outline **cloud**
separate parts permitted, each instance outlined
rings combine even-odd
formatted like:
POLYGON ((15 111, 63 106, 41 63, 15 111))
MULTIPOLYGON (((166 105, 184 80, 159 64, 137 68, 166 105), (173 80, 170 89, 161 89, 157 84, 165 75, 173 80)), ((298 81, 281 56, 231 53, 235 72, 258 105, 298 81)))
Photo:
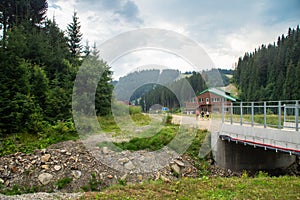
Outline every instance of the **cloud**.
MULTIPOLYGON (((92 43, 96 41, 99 45, 108 39, 112 38, 124 32, 146 27, 155 28, 160 28, 174 31, 184 35, 198 42, 206 51, 210 55, 217 67, 224 67, 231 68, 234 62, 247 51, 252 51, 260 45, 271 43, 277 40, 277 36, 287 32, 289 27, 295 27, 299 23, 300 15, 300 0, 294 0, 287 1, 277 0, 254 0, 250 1, 230 0, 226 1, 220 0, 209 1, 205 0, 191 0, 187 1, 177 0, 99 0, 49 0, 49 9, 48 16, 52 17, 55 12, 56 19, 61 28, 65 29, 66 25, 71 22, 73 11, 77 10, 84 37, 92 43)), ((131 58, 130 60, 123 59, 123 65, 129 67, 129 62, 134 61, 138 62, 143 59, 141 54, 136 54, 136 59, 131 58)), ((146 54, 146 56, 155 56, 164 60, 163 56, 146 54)))
POLYGON ((139 12, 138 8, 134 2, 130 0, 122 0, 124 1, 116 0, 100 0, 102 1, 96 0, 76 0, 77 8, 77 9, 82 11, 83 12, 88 10, 89 11, 93 11, 96 13, 107 12, 111 13, 111 17, 120 18, 122 18, 129 22, 134 23, 142 23, 142 19, 139 18, 139 12))

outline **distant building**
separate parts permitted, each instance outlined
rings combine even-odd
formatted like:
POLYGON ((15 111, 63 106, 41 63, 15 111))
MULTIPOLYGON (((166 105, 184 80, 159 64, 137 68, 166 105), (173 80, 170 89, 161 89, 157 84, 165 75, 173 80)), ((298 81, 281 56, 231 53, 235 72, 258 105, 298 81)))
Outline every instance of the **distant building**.
POLYGON ((201 112, 202 111, 206 112, 206 111, 210 112, 219 113, 222 111, 222 102, 224 102, 224 105, 230 105, 232 101, 233 102, 235 102, 239 100, 235 97, 231 96, 228 92, 215 88, 210 88, 201 92, 194 98, 189 101, 186 102, 186 106, 185 111, 188 114, 194 114, 196 109, 199 108, 201 112))

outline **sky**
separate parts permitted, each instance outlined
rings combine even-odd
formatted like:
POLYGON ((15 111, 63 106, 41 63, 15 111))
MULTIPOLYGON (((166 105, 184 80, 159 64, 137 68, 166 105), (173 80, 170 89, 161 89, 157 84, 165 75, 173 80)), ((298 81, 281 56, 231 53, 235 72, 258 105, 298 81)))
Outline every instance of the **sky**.
POLYGON ((191 70, 202 70, 213 68, 233 69, 239 58, 247 52, 252 52, 261 45, 275 42, 280 35, 287 33, 289 27, 294 28, 300 23, 300 0, 294 0, 208 0, 102 0, 48 0, 49 7, 47 15, 50 20, 54 17, 61 30, 66 30, 67 25, 72 22, 72 16, 75 10, 80 22, 83 35, 83 47, 87 40, 92 47, 95 42, 99 48, 101 54, 105 55, 108 46, 113 47, 108 51, 115 51, 119 53, 116 58, 108 62, 114 72, 114 80, 144 66, 162 65, 172 69, 177 69, 183 72, 191 70), (188 42, 193 42, 202 48, 203 52, 199 52, 211 59, 211 63, 204 62, 196 64, 185 58, 184 54, 189 53, 197 55, 191 48, 187 48, 184 53, 175 49, 182 49, 188 42), (152 38, 155 42, 146 39, 152 33, 154 28, 160 30, 159 34, 152 38), (134 34, 144 28, 148 34, 134 34), (158 38, 163 41, 161 45, 157 42, 158 38), (186 41, 183 45, 178 37, 186 41), (130 38, 130 34, 135 35, 135 38, 130 38), (146 44, 144 49, 141 43, 146 44), (150 46, 158 48, 146 48, 150 46))

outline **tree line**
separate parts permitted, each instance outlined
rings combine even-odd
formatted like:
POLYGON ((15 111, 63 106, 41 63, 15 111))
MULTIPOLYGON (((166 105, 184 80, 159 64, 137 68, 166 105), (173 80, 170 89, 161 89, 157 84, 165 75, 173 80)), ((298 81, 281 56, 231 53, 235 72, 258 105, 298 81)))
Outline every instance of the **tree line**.
POLYGON ((204 80, 202 77, 201 73, 196 72, 192 72, 191 76, 183 78, 176 80, 171 83, 163 85, 159 84, 154 85, 152 89, 147 93, 142 96, 137 103, 137 104, 141 105, 144 111, 149 111, 152 105, 159 104, 167 108, 177 109, 184 105, 185 101, 189 100, 195 97, 195 93, 196 94, 208 88, 204 80))
POLYGON ((76 12, 74 12, 71 23, 66 27, 66 31, 61 30, 56 23, 55 18, 49 20, 46 16, 48 5, 47 0, 2 0, 0 3, 0 25, 2 29, 0 47, 0 134, 9 134, 19 132, 41 133, 44 126, 54 124, 58 121, 72 120, 72 94, 74 82, 78 69, 86 59, 90 59, 98 65, 100 65, 104 71, 98 84, 96 96, 96 106, 97 114, 102 115, 106 115, 111 111, 109 110, 113 86, 110 84, 112 73, 109 66, 103 61, 98 59, 99 53, 95 43, 91 48, 88 43, 83 47, 82 42, 82 34, 80 30, 81 26, 76 12))
POLYGON ((273 100, 293 100, 300 99, 300 94, 299 90, 300 86, 300 30, 298 25, 296 29, 288 28, 288 34, 278 37, 277 43, 269 44, 268 46, 262 45, 252 53, 246 53, 243 57, 239 58, 238 64, 236 69, 234 72, 234 81, 240 92, 240 98, 244 101, 257 101, 264 100, 268 101, 273 100))

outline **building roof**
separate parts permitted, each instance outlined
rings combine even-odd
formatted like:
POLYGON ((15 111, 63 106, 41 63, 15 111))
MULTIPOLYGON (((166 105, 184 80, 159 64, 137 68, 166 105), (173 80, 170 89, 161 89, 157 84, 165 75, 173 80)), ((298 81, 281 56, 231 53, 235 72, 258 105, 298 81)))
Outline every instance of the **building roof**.
POLYGON ((198 96, 207 92, 212 93, 216 95, 220 96, 234 102, 238 100, 238 98, 231 96, 230 93, 216 88, 209 88, 205 90, 198 94, 198 96))

